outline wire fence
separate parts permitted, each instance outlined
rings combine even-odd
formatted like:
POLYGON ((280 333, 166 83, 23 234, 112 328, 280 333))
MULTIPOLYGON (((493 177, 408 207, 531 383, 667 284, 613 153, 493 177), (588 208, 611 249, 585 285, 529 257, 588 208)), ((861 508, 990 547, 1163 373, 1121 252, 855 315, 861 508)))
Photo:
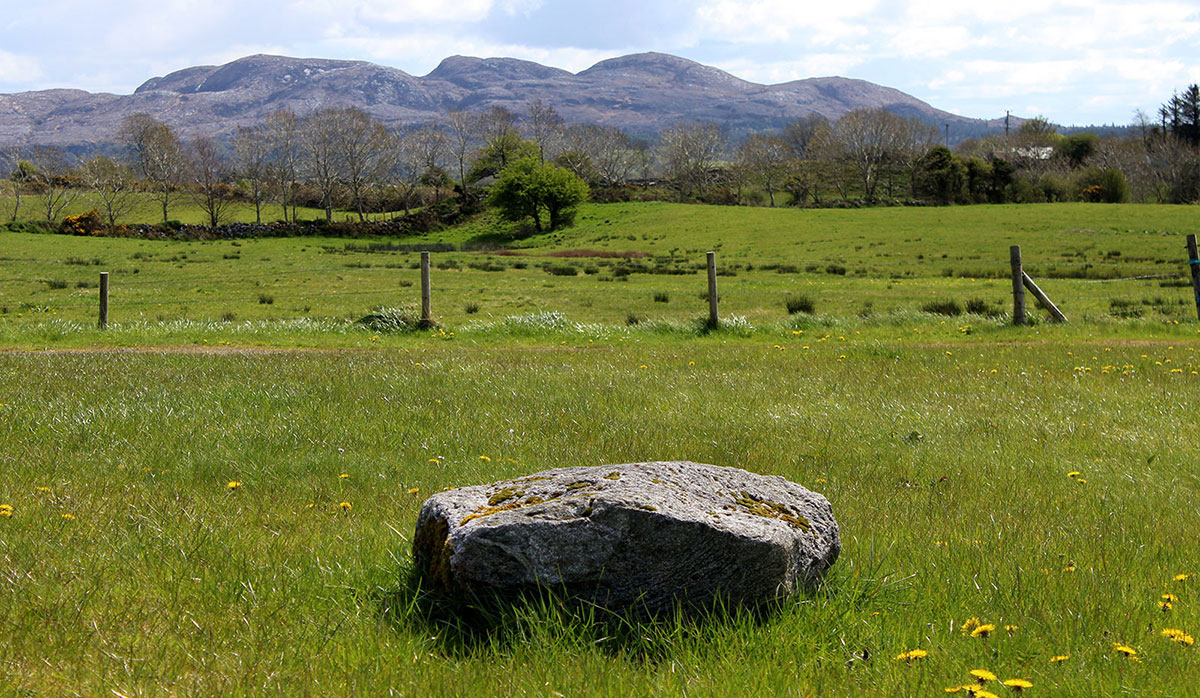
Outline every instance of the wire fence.
MULTIPOLYGON (((195 304, 253 303, 274 304, 274 294, 286 290, 285 301, 316 303, 334 298, 401 299, 415 294, 413 278, 420 267, 415 263, 397 264, 343 264, 274 269, 262 272, 213 275, 209 273, 140 279, 126 272, 114 279, 106 298, 113 308, 189 307, 195 304), (230 289, 235 285, 309 277, 326 286, 308 291, 272 288, 230 289), (168 296, 144 297, 157 291, 178 291, 180 285, 194 284, 203 286, 204 292, 193 297, 182 297, 177 293, 168 296), (332 289, 325 283, 333 277, 344 283, 372 284, 372 288, 332 289)), ((928 274, 918 277, 881 274, 869 275, 819 272, 824 262, 804 265, 735 263, 723 269, 707 271, 721 278, 718 299, 742 298, 769 293, 812 293, 814 282, 837 281, 846 278, 895 283, 927 281, 948 276, 944 274, 928 274), (787 281, 781 284, 767 278, 737 279, 737 273, 748 269, 780 271, 787 281), (790 283, 804 268, 805 283, 790 283)), ((670 258, 675 266, 669 273, 649 271, 648 276, 694 277, 696 298, 707 299, 707 289, 703 283, 706 267, 675 256, 670 258)), ((98 284, 81 280, 69 298, 53 301, 52 307, 67 309, 95 308, 100 302, 98 284)), ((645 281, 634 286, 621 283, 591 283, 586 293, 633 298, 654 292, 645 281)), ((1104 284, 1175 279, 1186 285, 1184 271, 1098 279, 1068 279, 1083 284, 1104 284)), ((896 262, 897 266, 921 267, 927 270, 941 265, 964 266, 961 260, 929 260, 922 262, 896 262)), ((24 276, 0 277, 0 284, 47 284, 51 280, 24 276)), ((538 265, 504 266, 502 270, 534 273, 563 260, 538 265)), ((470 264, 464 267, 456 264, 436 266, 437 275, 473 270, 470 264)), ((45 259, 3 258, 0 263, 46 263, 45 259)), ((585 272, 582 277, 606 281, 626 281, 628 277, 599 277, 585 272)), ((977 279, 1005 283, 1007 277, 991 273, 977 279)), ((563 288, 555 284, 555 288, 531 289, 527 292, 563 293, 563 288)), ((679 282, 663 284, 673 293, 679 293, 679 282)), ((579 278, 578 274, 547 277, 554 280, 579 278)), ((474 269, 486 274, 500 270, 474 269)), ((1200 307, 1200 288, 1195 289, 1200 307)), ((94 259, 85 266, 96 267, 94 259)), ((576 261, 574 267, 588 266, 576 261)), ((610 267, 616 260, 606 259, 610 267)))

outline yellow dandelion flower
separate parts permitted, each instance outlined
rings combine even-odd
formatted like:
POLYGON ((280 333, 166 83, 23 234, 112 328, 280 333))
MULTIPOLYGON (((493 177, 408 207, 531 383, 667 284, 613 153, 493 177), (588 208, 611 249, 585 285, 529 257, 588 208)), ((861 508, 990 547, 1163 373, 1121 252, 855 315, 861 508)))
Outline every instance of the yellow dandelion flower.
POLYGON ((429 463, 440 463, 440 459, 436 458, 431 458, 426 461, 429 463))
POLYGON ((988 670, 980 669, 972 669, 969 673, 982 683, 989 681, 993 681, 997 679, 996 675, 988 670))
POLYGON ((1173 603, 1177 601, 1177 597, 1173 594, 1169 593, 1163 593, 1160 598, 1167 602, 1173 603))
POLYGON ((407 494, 414 495, 420 493, 420 489, 416 487, 413 488, 407 490, 407 494))
POLYGON ((42 486, 38 486, 36 489, 38 492, 47 493, 51 491, 51 487, 42 486))
POLYGON ((68 520, 75 520, 76 517, 73 514, 69 513, 62 513, 61 518, 68 520))
POLYGON ((974 692, 974 696, 977 698, 999 698, 998 694, 985 690, 981 689, 974 692))
POLYGON ((1138 653, 1136 649, 1126 645, 1118 643, 1114 643, 1114 650, 1119 653, 1129 658, 1136 658, 1138 653))
POLYGON ((898 654, 895 658, 898 661, 904 661, 909 662, 915 659, 920 659, 928 656, 928 652, 922 649, 914 649, 909 651, 898 654))
POLYGON ((1014 624, 1008 624, 1004 626, 1006 631, 1011 632, 1009 633, 1016 631, 1018 628, 1018 626, 1014 624))
POLYGON ((242 482, 238 481, 229 481, 227 484, 227 489, 234 490, 242 487, 242 482))
POLYGON ((340 478, 338 479, 345 479, 349 478, 349 474, 345 473, 340 473, 338 477, 340 478))
POLYGON ((970 637, 988 637, 991 632, 995 630, 994 624, 983 624, 974 628, 970 633, 970 637))
POLYGON ((1180 582, 1185 581, 1189 579, 1191 575, 1188 573, 1182 573, 1174 576, 1172 581, 1180 582))
POLYGON ((1077 568, 1075 564, 1074 563, 1070 563, 1062 570, 1065 572, 1075 572, 1077 568))
POLYGON ((972 629, 979 625, 979 619, 976 617, 970 617, 964 621, 961 627, 962 632, 965 634, 969 633, 972 629))
POLYGON ((12 516, 14 510, 12 506, 8 504, 0 504, 0 518, 8 518, 12 516))
POLYGON ((695 362, 693 361, 689 361, 688 365, 691 366, 695 366, 695 362))
POLYGON ((1015 678, 1001 682, 1006 686, 1012 688, 1016 691, 1020 691, 1027 688, 1030 688, 1034 685, 1029 681, 1022 678, 1015 678))
POLYGON ((1049 663, 1060 663, 1064 662, 1070 658, 1070 654, 1056 655, 1050 658, 1049 663))
POLYGON ((952 693, 965 692, 970 694, 974 694, 982 688, 977 684, 963 684, 965 685, 953 686, 944 688, 945 693, 952 693))
POLYGON ((485 462, 489 462, 492 460, 489 456, 485 455, 480 455, 478 459, 485 462))
POLYGON ((340 502, 338 506, 344 511, 350 511, 352 508, 351 502, 344 501, 340 502))
POLYGON ((1160 610, 1164 612, 1168 612, 1172 610, 1173 604, 1169 601, 1159 601, 1160 610))

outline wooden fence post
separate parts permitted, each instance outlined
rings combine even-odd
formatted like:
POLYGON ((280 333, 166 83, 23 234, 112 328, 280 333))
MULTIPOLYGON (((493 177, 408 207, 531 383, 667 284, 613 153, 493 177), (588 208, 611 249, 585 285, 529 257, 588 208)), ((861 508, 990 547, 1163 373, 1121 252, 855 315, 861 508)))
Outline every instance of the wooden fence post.
POLYGON ((421 252, 421 274, 422 292, 421 301, 421 323, 426 326, 432 325, 431 302, 430 275, 430 259, 428 250, 421 252))
POLYGON ((1197 236, 1194 234, 1188 234, 1186 240, 1193 288, 1195 293, 1195 298, 1197 309, 1197 316, 1200 320, 1200 257, 1197 250, 1197 236))
POLYGON ((99 313, 98 326, 101 330, 106 329, 108 321, 109 272, 100 272, 99 293, 99 313))
POLYGON ((1013 324, 1021 326, 1026 324, 1025 292, 1024 283, 1024 274, 1022 264, 1021 250, 1019 245, 1012 245, 1010 249, 1010 260, 1012 268, 1013 308, 1013 324))
POLYGON ((716 328, 719 322, 718 311, 717 279, 716 272, 715 251, 708 251, 707 256, 708 286, 709 312, 708 326, 711 328, 716 328))
POLYGON ((1024 286, 1032 293, 1037 300, 1051 315, 1053 321, 1065 323, 1067 318, 1038 286, 1027 273, 1022 272, 1023 282, 1024 286))

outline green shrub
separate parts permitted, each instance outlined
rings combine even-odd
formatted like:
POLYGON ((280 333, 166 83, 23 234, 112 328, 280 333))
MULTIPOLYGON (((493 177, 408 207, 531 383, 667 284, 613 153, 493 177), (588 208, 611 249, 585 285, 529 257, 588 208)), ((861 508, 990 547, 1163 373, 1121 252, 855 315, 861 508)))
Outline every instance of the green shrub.
POLYGON ((989 317, 995 317, 1004 313, 1000 308, 990 305, 987 301, 977 298, 973 298, 966 301, 965 308, 966 313, 971 314, 989 317))
POLYGON ((941 300, 928 302, 920 307, 923 312, 948 316, 958 316, 963 314, 963 307, 955 300, 941 300))
POLYGON ((815 301, 810 297, 806 295, 794 295, 785 296, 784 303, 789 315, 793 315, 801 313, 808 314, 813 314, 815 311, 815 301))
POLYGON ((404 306, 402 307, 380 307, 358 320, 359 324, 374 332, 387 333, 395 333, 412 332, 425 326, 416 307, 412 306, 404 306))

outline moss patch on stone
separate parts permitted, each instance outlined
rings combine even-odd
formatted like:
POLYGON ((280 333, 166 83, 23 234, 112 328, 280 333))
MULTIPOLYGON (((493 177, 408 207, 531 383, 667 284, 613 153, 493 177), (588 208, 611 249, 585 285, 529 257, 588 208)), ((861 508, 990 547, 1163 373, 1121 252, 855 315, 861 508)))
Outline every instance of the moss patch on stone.
POLYGON ((495 507, 510 499, 516 498, 524 495, 524 491, 513 487, 507 487, 500 490, 491 496, 488 501, 488 505, 495 507))
POLYGON ((781 520, 796 528, 807 531, 812 530, 809 521, 802 515, 788 510, 787 506, 774 502, 758 498, 746 491, 742 491, 740 497, 736 497, 735 502, 747 510, 750 514, 767 518, 773 518, 781 520))

